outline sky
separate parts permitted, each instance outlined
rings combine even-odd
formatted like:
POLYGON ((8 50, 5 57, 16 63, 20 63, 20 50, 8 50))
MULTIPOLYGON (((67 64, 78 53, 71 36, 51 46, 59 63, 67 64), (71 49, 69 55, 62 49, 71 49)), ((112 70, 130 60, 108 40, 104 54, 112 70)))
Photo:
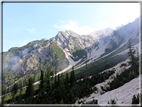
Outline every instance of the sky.
POLYGON ((132 22, 137 18, 140 16, 140 4, 138 3, 3 3, 3 52, 9 51, 8 50, 12 47, 21 47, 25 45, 29 42, 36 40, 40 40, 44 38, 49 39, 56 36, 58 32, 58 31, 62 31, 71 30, 81 35, 85 34, 89 34, 92 32, 103 29, 108 28, 116 29, 116 27, 127 24, 127 23, 132 22))

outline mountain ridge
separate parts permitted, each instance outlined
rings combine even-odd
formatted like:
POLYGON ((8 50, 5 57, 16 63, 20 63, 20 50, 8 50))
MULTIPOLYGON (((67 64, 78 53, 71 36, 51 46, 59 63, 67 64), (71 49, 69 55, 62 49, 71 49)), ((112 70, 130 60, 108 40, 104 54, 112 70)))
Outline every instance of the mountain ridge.
MULTIPOLYGON (((121 44, 125 43, 129 34, 137 43, 139 32, 139 26, 137 26, 139 23, 139 18, 138 18, 133 22, 123 26, 116 30, 114 30, 111 28, 107 28, 97 31, 94 32, 89 35, 80 35, 70 30, 66 30, 65 32, 61 31, 58 32, 56 36, 48 40, 44 38, 40 40, 37 40, 29 42, 28 44, 21 47, 13 47, 8 50, 8 52, 4 52, 3 54, 3 58, 4 60, 3 65, 4 73, 11 71, 15 73, 20 73, 25 74, 29 72, 34 72, 40 68, 44 69, 45 70, 47 65, 51 66, 51 69, 55 72, 59 72, 63 70, 68 67, 70 62, 68 59, 71 58, 72 61, 77 62, 75 61, 83 62, 87 59, 91 58, 95 59, 99 57, 103 54, 107 54, 118 48, 121 44), (134 24, 135 28, 132 27, 134 24)), ((73 65, 69 67, 75 66, 73 65)))

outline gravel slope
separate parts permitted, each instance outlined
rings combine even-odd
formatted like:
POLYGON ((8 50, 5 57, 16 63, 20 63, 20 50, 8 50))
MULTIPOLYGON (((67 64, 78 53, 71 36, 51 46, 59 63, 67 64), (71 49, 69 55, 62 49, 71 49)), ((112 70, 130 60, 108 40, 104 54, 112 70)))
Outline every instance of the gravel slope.
MULTIPOLYGON (((94 85, 98 88, 98 92, 95 92, 90 95, 90 97, 85 97, 78 100, 81 101, 81 100, 85 102, 88 102, 93 100, 93 98, 96 99, 98 99, 98 104, 107 104, 109 100, 110 101, 112 100, 110 99, 115 99, 116 103, 119 104, 131 104, 133 95, 138 95, 136 94, 140 93, 140 87, 142 84, 140 86, 140 75, 139 77, 134 79, 127 83, 126 83, 122 86, 118 88, 111 91, 105 93, 101 95, 100 92, 102 91, 100 87, 101 86, 103 86, 108 83, 108 82, 113 80, 110 75, 110 78, 106 80, 107 81, 94 85)), ((113 76, 116 76, 117 73, 121 73, 121 72, 123 68, 124 67, 120 68, 121 63, 127 63, 128 60, 127 60, 125 61, 124 61, 120 63, 113 67, 114 68, 116 69, 115 74, 114 72, 113 76)), ((128 66, 124 68, 126 68, 126 69, 130 67, 131 66, 128 66)), ((107 72, 105 71, 110 70, 108 69, 103 71, 103 72, 107 72)), ((78 101, 77 99, 76 103, 76 105, 78 101)), ((113 68, 109 68, 111 69, 113 68)))

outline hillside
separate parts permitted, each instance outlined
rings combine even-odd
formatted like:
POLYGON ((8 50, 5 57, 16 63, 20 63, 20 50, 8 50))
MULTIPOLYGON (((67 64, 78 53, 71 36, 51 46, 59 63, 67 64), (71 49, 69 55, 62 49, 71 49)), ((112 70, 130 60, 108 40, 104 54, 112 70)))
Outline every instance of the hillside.
MULTIPOLYGON (((34 78, 33 82, 36 86, 40 84, 42 73, 43 73, 45 81, 51 77, 51 85, 54 91, 60 93, 61 89, 55 90, 61 86, 63 87, 67 87, 67 83, 70 87, 70 96, 75 95, 75 100, 77 96, 78 97, 82 97, 87 96, 91 93, 90 97, 84 98, 80 98, 86 102, 91 101, 93 97, 99 99, 99 104, 103 104, 109 101, 105 100, 110 100, 117 97, 117 103, 129 103, 132 96, 128 96, 128 100, 123 99, 116 94, 117 96, 109 97, 109 99, 105 98, 111 94, 109 93, 114 94, 116 90, 120 93, 120 91, 124 96, 128 92, 121 92, 125 88, 130 88, 129 92, 132 93, 133 89, 128 85, 133 83, 138 81, 138 79, 134 79, 125 85, 104 94, 100 96, 101 90, 100 86, 105 84, 111 80, 111 76, 114 70, 112 69, 115 68, 116 70, 114 76, 119 72, 123 70, 120 66, 122 63, 126 63, 128 60, 128 45, 130 40, 136 52, 135 55, 136 59, 139 60, 139 56, 141 55, 139 45, 140 45, 139 40, 139 17, 135 21, 126 25, 122 26, 115 30, 108 28, 96 31, 88 35, 80 35, 70 30, 63 31, 59 31, 56 36, 48 40, 46 39, 37 40, 29 42, 27 45, 20 47, 13 47, 8 50, 8 52, 3 52, 3 89, 6 89, 6 92, 12 92, 14 84, 17 83, 19 89, 21 81, 23 82, 23 87, 28 86, 30 77, 34 78), (75 86, 79 87, 81 83, 80 90, 89 90, 85 88, 88 87, 92 87, 93 83, 90 83, 85 87, 81 84, 86 84, 86 81, 93 81, 85 78, 86 77, 90 77, 96 78, 92 76, 100 76, 100 80, 97 81, 96 87, 99 89, 100 93, 96 94, 91 94, 95 89, 87 91, 81 95, 76 96, 76 88, 75 86), (84 83, 80 82, 75 84, 77 85, 73 86, 71 81, 76 82, 82 79, 84 83), (59 81, 56 83, 56 77, 58 76, 58 81, 60 77, 61 76, 62 83, 59 84, 59 81), (65 76, 69 79, 69 83, 65 80, 65 76), (109 74, 104 72, 109 71, 109 74), (67 77, 67 72, 69 75, 67 77)), ((36 93, 38 95, 40 90, 38 86, 36 93)), ((138 94, 138 90, 133 90, 136 92, 133 94, 138 94)), ((126 69, 131 70, 127 69, 131 66, 127 66, 126 69)), ((44 83, 44 86, 49 87, 45 85, 47 83, 44 83)), ((133 87, 136 87, 136 82, 133 87)), ((65 95, 63 99, 65 100, 65 95)), ((58 98, 58 103, 60 102, 58 98)), ((69 102, 74 102, 73 100, 69 102)), ((4 93, 4 90, 1 92, 4 93)))
POLYGON ((130 60, 125 60, 127 61, 124 61, 118 64, 112 68, 107 69, 101 72, 102 73, 115 68, 116 71, 115 72, 112 76, 108 77, 110 78, 101 83, 95 85, 98 89, 97 93, 95 92, 91 93, 89 97, 85 97, 80 99, 76 101, 76 103, 77 105, 79 101, 83 101, 84 103, 92 101, 93 99, 97 99, 98 100, 98 104, 107 104, 108 102, 109 100, 109 102, 114 99, 116 102, 116 104, 131 104, 132 102, 133 95, 138 95, 136 94, 140 93, 140 80, 141 76, 138 77, 134 79, 120 87, 111 91, 106 92, 103 94, 101 94, 103 90, 99 87, 104 86, 109 82, 113 80, 113 78, 111 77, 115 76, 116 78, 116 74, 121 74, 121 73, 125 67, 127 69, 131 66, 124 67, 126 66, 119 67, 122 65, 120 64, 125 64, 129 65, 128 64, 127 62, 130 60))

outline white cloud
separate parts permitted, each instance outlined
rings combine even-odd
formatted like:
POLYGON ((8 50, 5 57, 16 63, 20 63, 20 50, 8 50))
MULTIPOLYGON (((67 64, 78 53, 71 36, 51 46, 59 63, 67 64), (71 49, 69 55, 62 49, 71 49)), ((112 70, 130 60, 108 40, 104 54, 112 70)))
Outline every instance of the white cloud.
POLYGON ((54 25, 54 27, 59 29, 60 30, 71 30, 81 35, 86 34, 90 34, 90 33, 95 31, 96 30, 92 27, 87 25, 81 26, 79 26, 77 21, 73 20, 71 20, 67 21, 67 22, 62 20, 62 22, 60 19, 60 23, 62 24, 58 25, 54 25))
POLYGON ((35 29, 33 28, 26 28, 27 31, 34 34, 35 33, 35 29))

